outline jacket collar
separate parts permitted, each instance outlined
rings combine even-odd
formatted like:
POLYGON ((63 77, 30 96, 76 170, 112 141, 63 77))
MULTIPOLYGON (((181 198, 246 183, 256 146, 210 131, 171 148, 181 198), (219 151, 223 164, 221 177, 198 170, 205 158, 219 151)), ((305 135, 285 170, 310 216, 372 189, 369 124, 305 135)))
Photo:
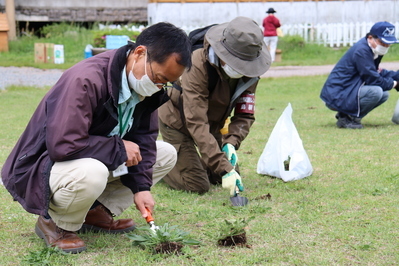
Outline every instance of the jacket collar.
POLYGON ((136 44, 131 42, 128 42, 130 43, 118 49, 117 50, 113 59, 112 59, 110 71, 110 76, 112 88, 112 93, 111 93, 114 100, 114 106, 117 107, 118 103, 119 93, 121 86, 122 79, 121 78, 121 74, 126 64, 128 51, 136 48, 136 44))

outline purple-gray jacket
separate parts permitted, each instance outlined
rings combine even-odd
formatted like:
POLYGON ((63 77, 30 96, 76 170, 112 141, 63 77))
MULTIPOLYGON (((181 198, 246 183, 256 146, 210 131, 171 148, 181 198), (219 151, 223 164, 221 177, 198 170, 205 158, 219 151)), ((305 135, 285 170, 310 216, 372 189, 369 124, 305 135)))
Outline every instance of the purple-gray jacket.
MULTIPOLYGON (((121 75, 126 62, 128 49, 135 49, 134 44, 129 44, 118 49, 108 51, 82 61, 64 72, 59 80, 43 99, 36 110, 22 135, 3 166, 1 174, 4 185, 13 197, 23 206, 26 211, 36 214, 45 215, 49 205, 49 175, 53 163, 83 158, 93 158, 99 160, 111 171, 127 160, 127 155, 121 138, 117 136, 107 137, 118 123, 117 105, 121 83, 121 75)), ((139 144, 142 160, 138 165, 129 167, 129 173, 121 177, 122 183, 131 189, 133 193, 149 190, 152 184, 152 167, 156 159, 156 141, 158 134, 158 115, 157 108, 169 99, 164 90, 159 92, 137 104, 133 115, 134 121, 132 129, 122 138, 139 144)))

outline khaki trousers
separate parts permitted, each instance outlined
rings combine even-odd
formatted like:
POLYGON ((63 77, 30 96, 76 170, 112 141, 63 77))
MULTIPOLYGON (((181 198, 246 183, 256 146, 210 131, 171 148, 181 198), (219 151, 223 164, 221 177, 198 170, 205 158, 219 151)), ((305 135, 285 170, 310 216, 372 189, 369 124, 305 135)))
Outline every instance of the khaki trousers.
POLYGON ((173 145, 177 152, 177 161, 174 167, 163 179, 168 185, 174 189, 200 193, 201 194, 207 192, 210 188, 211 181, 213 184, 221 182, 221 177, 213 173, 206 167, 197 150, 194 140, 190 137, 174 129, 167 126, 161 121, 159 121, 160 130, 163 140, 173 145))
MULTIPOLYGON (((49 184, 51 193, 50 198, 50 204, 48 212, 52 219, 60 228, 70 231, 75 231, 79 230, 84 222, 86 215, 93 203, 97 200, 110 210, 115 216, 119 215, 130 206, 134 203, 134 199, 132 191, 121 183, 119 177, 113 177, 105 165, 96 159, 88 158, 74 160, 61 162, 56 162, 53 166, 51 171, 49 184)), ((177 157, 175 148, 168 143, 161 141, 157 141, 157 157, 153 169, 153 186, 159 181, 172 169, 176 162, 177 157)))

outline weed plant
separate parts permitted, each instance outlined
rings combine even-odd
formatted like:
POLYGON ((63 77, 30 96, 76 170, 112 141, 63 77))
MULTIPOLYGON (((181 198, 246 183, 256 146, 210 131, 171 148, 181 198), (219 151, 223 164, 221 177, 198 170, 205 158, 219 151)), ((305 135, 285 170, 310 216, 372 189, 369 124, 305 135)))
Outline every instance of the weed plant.
POLYGON ((239 219, 224 220, 224 223, 220 224, 220 227, 218 233, 219 234, 218 239, 224 239, 224 238, 233 236, 245 233, 245 229, 248 225, 250 221, 254 219, 256 217, 252 217, 248 219, 245 218, 239 219))
POLYGON ((148 249, 155 253, 176 254, 181 254, 181 249, 186 245, 199 245, 201 242, 190 238, 189 233, 180 229, 179 229, 177 225, 172 226, 166 223, 160 226, 155 230, 147 226, 139 227, 133 232, 128 233, 126 236, 132 240, 133 246, 138 246, 144 249, 148 249))
POLYGON ((28 264, 26 265, 39 266, 51 266, 51 263, 49 259, 53 255, 55 254, 60 255, 71 255, 71 254, 63 252, 63 251, 55 247, 46 247, 42 249, 37 251, 30 251, 29 254, 24 257, 22 262, 28 264))
MULTIPOLYGON (((399 166, 397 162, 398 126, 390 121, 398 96, 397 91, 391 91, 389 100, 361 120, 366 128, 360 130, 338 129, 335 124, 335 113, 327 109, 319 97, 320 90, 327 76, 314 76, 310 77, 272 78, 261 79, 256 97, 256 120, 248 136, 237 152, 245 190, 241 195, 249 198, 249 205, 242 207, 232 207, 227 191, 218 186, 212 186, 209 192, 202 195, 172 190, 162 181, 151 189, 157 203, 154 215, 158 224, 168 223, 190 233, 191 238, 201 241, 201 246, 187 248, 182 256, 167 256, 155 255, 133 246, 131 241, 124 235, 113 235, 89 233, 80 235, 87 245, 87 251, 77 255, 66 256, 58 254, 44 255, 46 262, 52 265, 270 265, 397 265, 399 261, 398 245, 399 233, 398 227, 399 207, 399 166), (293 119, 314 170, 312 175, 300 180, 286 183, 279 179, 257 174, 256 170, 257 162, 275 124, 289 102, 293 107, 293 119), (226 220, 249 218, 256 217, 249 222, 246 231, 249 248, 236 248, 218 247, 217 242, 220 226, 226 220)), ((44 242, 35 235, 34 228, 37 216, 25 212, 19 204, 14 202, 4 187, 0 186, 0 265, 26 265, 24 260, 30 253, 37 254, 45 247, 44 242)), ((48 89, 14 87, 0 93, 0 122, 3 126, 0 132, 0 168, 13 147, 41 98, 48 89)), ((118 218, 133 218, 139 226, 146 226, 146 222, 135 208, 131 207, 118 218)))
POLYGON ((247 227, 249 222, 256 217, 251 217, 248 219, 245 218, 239 219, 224 220, 225 223, 220 224, 220 227, 218 231, 219 235, 217 239, 218 245, 223 246, 242 246, 247 243, 246 230, 245 228, 247 227))

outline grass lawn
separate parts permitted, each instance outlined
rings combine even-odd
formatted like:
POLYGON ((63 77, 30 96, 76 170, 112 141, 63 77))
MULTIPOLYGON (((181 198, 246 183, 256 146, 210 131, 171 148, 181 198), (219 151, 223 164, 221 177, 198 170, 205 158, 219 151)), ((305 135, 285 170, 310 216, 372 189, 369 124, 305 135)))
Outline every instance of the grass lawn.
MULTIPOLYGON (((397 161, 397 131, 399 127, 390 121, 398 96, 397 91, 391 91, 390 99, 363 119, 364 129, 359 130, 336 129, 334 113, 326 108, 318 96, 326 76, 275 78, 262 79, 259 85, 256 100, 256 121, 249 135, 238 152, 238 156, 245 189, 241 196, 249 197, 250 203, 247 207, 231 207, 228 193, 219 186, 213 186, 210 192, 200 196, 195 194, 171 190, 162 181, 152 189, 156 202, 155 222, 160 225, 168 223, 190 232, 191 237, 202 242, 200 246, 186 247, 183 255, 155 255, 132 245, 131 241, 123 235, 86 234, 81 236, 89 250, 78 255, 47 254, 42 240, 34 234, 36 216, 25 212, 19 204, 14 202, 4 187, 0 186, 0 240, 2 244, 0 251, 0 265, 29 265, 26 261, 30 260, 32 265, 257 265, 394 265, 399 263, 398 243, 399 235, 398 225, 399 207, 399 165, 397 161), (281 180, 256 173, 256 165, 275 123, 289 102, 292 106, 294 121, 314 169, 312 176, 297 181, 285 183, 281 180), (238 219, 254 216, 247 228, 248 247, 225 248, 217 245, 218 229, 225 219, 238 219), (267 200, 266 194, 270 194, 271 198, 267 200)), ((30 116, 47 89, 13 87, 5 91, 0 91, 0 121, 3 126, 0 132, 0 168, 24 128, 30 116)), ((120 218, 132 217, 139 225, 146 225, 137 210, 132 206, 120 218)))

